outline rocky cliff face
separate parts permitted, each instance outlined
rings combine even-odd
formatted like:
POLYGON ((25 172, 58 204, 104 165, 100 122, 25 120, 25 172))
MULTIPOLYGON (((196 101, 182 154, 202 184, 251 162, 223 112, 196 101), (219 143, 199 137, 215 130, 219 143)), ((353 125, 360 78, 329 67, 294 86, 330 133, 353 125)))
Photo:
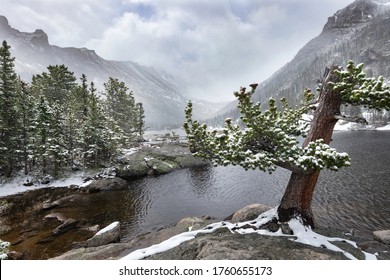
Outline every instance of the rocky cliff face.
MULTIPOLYGON (((325 68, 334 64, 344 66, 349 59, 356 62, 365 64, 365 70, 368 75, 383 76, 390 80, 390 3, 380 3, 369 0, 357 0, 345 8, 337 12, 329 18, 320 35, 307 43, 291 61, 258 86, 253 100, 265 103, 271 95, 277 98, 286 97, 291 104, 297 104, 302 98, 303 89, 307 88, 316 89, 318 80, 322 78, 325 68)), ((224 109, 222 113, 226 114, 235 107, 237 103, 232 103, 224 109)))
MULTIPOLYGON (((109 61, 102 58, 95 53, 95 51, 84 48, 62 48, 49 44, 49 39, 46 33, 42 30, 38 29, 31 33, 21 32, 11 27, 6 17, 0 15, 0 40, 7 40, 11 47, 12 55, 16 57, 15 67, 18 73, 25 80, 30 81, 33 74, 40 73, 47 70, 47 66, 65 64, 78 78, 83 74, 87 75, 89 81, 93 81, 98 89, 102 89, 104 84, 110 76, 125 82, 129 89, 133 91, 137 101, 144 104, 147 126, 156 128, 171 125, 180 124, 184 118, 184 111, 188 98, 182 94, 185 89, 184 85, 169 74, 151 67, 146 67, 130 61, 109 61)), ((203 106, 198 108, 199 116, 205 117, 205 111, 212 113, 216 112, 221 106, 214 104, 210 106, 204 101, 203 106), (214 111, 210 110, 211 107, 214 111)))

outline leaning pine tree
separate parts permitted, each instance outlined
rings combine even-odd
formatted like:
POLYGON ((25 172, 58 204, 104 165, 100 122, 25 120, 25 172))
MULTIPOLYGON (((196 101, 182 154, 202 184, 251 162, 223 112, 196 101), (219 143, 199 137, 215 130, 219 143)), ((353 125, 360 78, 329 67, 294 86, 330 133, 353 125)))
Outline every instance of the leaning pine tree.
POLYGON ((350 160, 348 154, 338 152, 329 146, 334 127, 338 120, 344 120, 358 122, 366 122, 361 118, 341 115, 340 110, 341 105, 361 105, 371 109, 384 110, 390 110, 390 86, 384 83, 383 77, 375 78, 367 78, 363 71, 363 64, 355 66, 353 62, 349 62, 345 70, 335 66, 326 71, 317 98, 310 90, 306 90, 304 100, 300 108, 292 108, 282 99, 283 108, 279 111, 274 98, 269 99, 269 109, 262 112, 260 103, 254 104, 250 99, 258 84, 252 84, 249 93, 244 87, 234 94, 238 99, 243 127, 233 124, 231 119, 226 119, 223 131, 208 130, 207 125, 192 120, 192 105, 190 101, 186 109, 186 120, 184 128, 188 136, 191 151, 196 155, 212 161, 216 165, 239 165, 246 169, 257 169, 271 173, 279 166, 292 172, 291 176, 277 212, 278 222, 286 222, 298 217, 304 225, 314 227, 314 220, 311 205, 314 190, 321 170, 328 169, 336 171, 342 167, 350 165, 350 160), (302 120, 303 115, 308 113, 314 109, 314 115, 309 125, 302 120), (306 137, 302 147, 298 145, 297 137, 306 137))

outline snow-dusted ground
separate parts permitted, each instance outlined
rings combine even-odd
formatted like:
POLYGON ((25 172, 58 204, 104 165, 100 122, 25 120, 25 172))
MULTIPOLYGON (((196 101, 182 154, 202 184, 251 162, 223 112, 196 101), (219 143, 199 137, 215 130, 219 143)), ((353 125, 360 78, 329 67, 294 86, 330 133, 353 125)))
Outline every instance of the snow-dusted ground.
POLYGON ((385 131, 390 131, 390 124, 386 125, 387 126, 377 128, 376 130, 385 131))
POLYGON ((372 125, 366 125, 363 129, 359 124, 348 122, 345 123, 338 121, 335 126, 334 131, 346 131, 365 130, 370 130, 389 131, 390 129, 390 124, 382 127, 376 127, 372 125))
MULTIPOLYGON (((80 187, 84 187, 90 184, 91 180, 84 183, 84 179, 93 175, 89 172, 73 172, 70 176, 65 178, 59 179, 52 181, 48 184, 34 183, 34 186, 24 186, 23 184, 32 180, 33 180, 33 177, 29 175, 19 174, 9 181, 0 181, 0 197, 2 197, 14 194, 36 189, 40 188, 59 187, 67 187, 71 185, 76 185, 80 187)), ((128 156, 133 154, 140 150, 140 148, 131 148, 127 149, 122 149, 122 156, 128 156)))
POLYGON ((69 177, 62 179, 55 180, 49 183, 50 184, 45 184, 37 183, 32 186, 25 186, 22 184, 32 180, 31 176, 27 176, 21 175, 17 176, 10 181, 0 184, 0 198, 5 196, 23 192, 40 188, 59 187, 67 187, 71 185, 77 185, 84 188, 88 183, 84 183, 82 180, 90 175, 83 172, 76 172, 78 173, 73 173, 71 177, 69 177))
MULTIPOLYGON (((288 224, 295 234, 291 235, 287 235, 282 233, 281 229, 274 233, 264 229, 256 230, 252 228, 253 227, 258 228, 277 217, 277 207, 276 207, 260 215, 257 219, 250 221, 234 224, 227 222, 220 222, 211 224, 200 230, 192 231, 185 232, 172 237, 162 242, 143 249, 139 249, 122 258, 124 260, 139 260, 168 250, 180 245, 184 242, 195 238, 198 233, 211 233, 222 227, 227 228, 233 233, 244 234, 253 233, 255 232, 262 235, 277 236, 288 236, 292 242, 297 242, 317 247, 324 247, 330 250, 343 253, 348 259, 356 259, 354 256, 330 242, 339 241, 346 242, 357 248, 356 243, 346 239, 329 237, 324 236, 316 233, 309 228, 305 226, 297 219, 293 219, 288 224), (250 225, 251 228, 242 228, 246 225, 250 225)), ((375 255, 362 251, 364 253, 366 260, 375 260, 377 259, 375 255)))

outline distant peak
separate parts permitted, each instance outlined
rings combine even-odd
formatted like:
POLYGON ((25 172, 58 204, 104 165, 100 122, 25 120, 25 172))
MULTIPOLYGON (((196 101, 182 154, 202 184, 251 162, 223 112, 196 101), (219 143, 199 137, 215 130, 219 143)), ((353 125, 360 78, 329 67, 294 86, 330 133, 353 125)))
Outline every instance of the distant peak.
POLYGON ((49 44, 48 37, 48 35, 41 29, 37 29, 32 33, 31 34, 31 41, 36 44, 38 44, 42 46, 45 46, 49 44))
POLYGON ((39 35, 46 35, 47 37, 47 34, 41 29, 36 29, 34 32, 34 34, 39 35))
POLYGON ((10 29, 10 26, 8 20, 5 16, 0 15, 0 28, 5 29, 10 29))
POLYGON ((372 19, 375 15, 378 8, 378 4, 382 4, 375 1, 367 0, 357 0, 343 9, 338 11, 331 17, 329 17, 327 22, 324 27, 324 31, 330 30, 337 29, 347 28, 357 24, 366 22, 372 19))

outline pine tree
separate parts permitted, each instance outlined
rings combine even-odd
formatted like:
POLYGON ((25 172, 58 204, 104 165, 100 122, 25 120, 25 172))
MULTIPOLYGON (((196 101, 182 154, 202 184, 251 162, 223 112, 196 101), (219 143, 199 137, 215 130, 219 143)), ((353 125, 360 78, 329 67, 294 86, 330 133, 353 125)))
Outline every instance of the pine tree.
POLYGON ((107 159, 106 156, 106 147, 105 130, 107 126, 107 120, 105 115, 100 101, 96 94, 96 89, 93 83, 91 83, 89 91, 89 98, 86 122, 83 128, 84 142, 84 146, 83 155, 84 163, 88 166, 96 167, 102 162, 107 159))
POLYGON ((31 93, 28 85, 19 78, 17 84, 18 106, 17 104, 20 126, 19 139, 20 141, 21 159, 24 170, 24 174, 27 175, 31 168, 31 161, 33 156, 32 147, 33 143, 32 142, 33 130, 32 126, 35 112, 35 101, 31 93))
POLYGON ((106 98, 105 103, 106 112, 109 118, 117 123, 117 124, 125 134, 127 138, 133 141, 136 122, 136 113, 135 100, 132 92, 129 91, 125 84, 117 79, 109 78, 108 82, 104 84, 105 90, 104 94, 106 98))
POLYGON ((47 175, 49 170, 48 171, 49 155, 49 140, 51 136, 50 133, 51 132, 50 128, 53 121, 53 113, 48 102, 45 97, 41 94, 37 103, 36 111, 36 115, 33 122, 33 128, 34 134, 33 138, 34 146, 33 144, 34 165, 40 169, 42 175, 47 175))
POLYGON ((353 62, 349 62, 345 70, 335 66, 327 70, 323 81, 319 86, 319 94, 317 100, 313 102, 314 94, 309 90, 305 90, 305 100, 300 108, 292 108, 282 99, 283 110, 278 110, 275 99, 270 98, 268 111, 261 111, 260 103, 254 104, 250 99, 258 84, 253 84, 249 92, 244 88, 234 94, 238 99, 242 122, 246 125, 242 128, 232 124, 232 119, 226 119, 222 133, 215 131, 209 131, 206 124, 201 124, 197 121, 192 120, 192 103, 188 105, 186 111, 186 120, 184 127, 188 135, 191 151, 197 155, 210 160, 217 165, 239 165, 247 169, 257 169, 271 173, 279 166, 292 172, 289 182, 278 209, 278 215, 279 222, 286 222, 298 216, 305 225, 314 226, 314 220, 311 208, 313 193, 321 170, 328 169, 336 171, 342 167, 350 165, 349 156, 345 153, 339 153, 329 146, 335 124, 339 120, 364 122, 363 118, 340 115, 340 108, 342 104, 362 106, 378 110, 390 110, 390 86, 385 84, 383 77, 375 78, 367 78, 363 71, 363 64, 356 66, 353 62), (309 126, 301 121, 302 115, 308 113, 311 109, 315 109, 313 119, 309 126), (306 137, 302 147, 298 146, 298 137, 306 137))
POLYGON ((58 176, 60 171, 63 170, 63 166, 68 162, 68 150, 65 145, 63 123, 64 125, 64 121, 61 107, 57 104, 54 104, 51 108, 51 114, 49 122, 49 132, 47 140, 46 146, 48 157, 50 161, 50 165, 53 169, 48 172, 56 178, 58 176))
POLYGON ((15 153, 18 149, 18 135, 19 125, 16 105, 17 103, 17 95, 16 88, 17 76, 14 69, 14 59, 12 56, 11 58, 10 47, 4 40, 0 49, 0 168, 4 168, 4 175, 8 177, 11 175, 15 165, 15 161, 14 159, 15 153))
POLYGON ((136 103, 136 111, 135 130, 135 134, 138 141, 142 141, 144 132, 145 132, 145 120, 144 122, 145 116, 145 112, 142 103, 136 103))
POLYGON ((71 95, 71 91, 76 85, 76 78, 73 72, 69 71, 65 65, 51 65, 47 67, 48 71, 38 75, 34 75, 32 81, 32 85, 34 92, 40 95, 44 95, 49 103, 50 104, 56 103, 62 105, 65 110, 71 95))

